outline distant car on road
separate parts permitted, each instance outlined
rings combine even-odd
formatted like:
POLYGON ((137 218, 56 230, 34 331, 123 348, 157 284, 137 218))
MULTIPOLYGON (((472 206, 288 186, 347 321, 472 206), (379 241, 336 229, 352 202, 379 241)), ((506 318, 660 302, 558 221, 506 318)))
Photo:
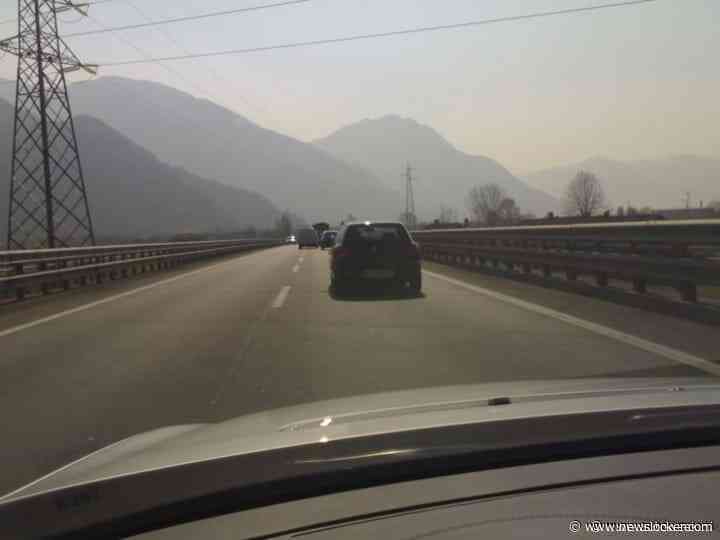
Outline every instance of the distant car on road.
POLYGON ((327 247, 329 248, 333 246, 337 235, 337 231, 332 230, 328 230, 323 233, 320 240, 320 246, 322 250, 327 247))
POLYGON ((285 242, 288 244, 295 244, 296 242, 296 238, 294 235, 290 235, 286 238, 285 242))
POLYGON ((307 228, 305 229, 300 229, 297 233, 297 238, 298 248, 301 249, 308 246, 319 247, 319 241, 318 236, 315 230, 311 228, 307 228))
POLYGON ((403 286, 408 285, 413 292, 419 293, 422 286, 422 278, 419 246, 413 241, 403 224, 398 222, 352 222, 343 226, 338 233, 331 255, 331 285, 336 292, 341 292, 349 286, 362 280, 379 281, 391 281, 403 286))

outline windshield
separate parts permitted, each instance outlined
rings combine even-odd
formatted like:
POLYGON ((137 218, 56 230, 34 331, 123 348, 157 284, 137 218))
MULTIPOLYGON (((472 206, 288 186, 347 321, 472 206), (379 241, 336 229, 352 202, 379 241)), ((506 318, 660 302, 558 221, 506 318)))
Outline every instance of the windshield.
POLYGON ((408 234, 404 227, 399 224, 375 224, 371 225, 350 225, 344 235, 343 245, 354 247, 367 247, 378 244, 393 243, 409 243, 410 241, 408 234))
MULTIPOLYGON (((169 426, 218 423, 242 416, 332 400, 349 415, 392 405, 371 396, 381 393, 403 396, 403 407, 453 401, 458 386, 489 399, 556 393, 582 383, 583 391, 604 390, 619 381, 638 386, 720 377, 720 148, 719 3, 707 0, 592 1, 588 0, 324 1, 142 0, 21 2, 0 5, 0 458, 0 493, 6 493, 125 437, 169 426)), ((278 432, 284 425, 274 416, 256 432, 278 432)))

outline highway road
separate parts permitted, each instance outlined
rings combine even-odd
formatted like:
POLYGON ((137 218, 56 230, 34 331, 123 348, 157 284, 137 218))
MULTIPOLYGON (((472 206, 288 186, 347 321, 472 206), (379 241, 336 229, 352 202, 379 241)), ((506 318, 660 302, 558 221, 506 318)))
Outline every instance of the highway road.
POLYGON ((285 246, 99 287, 73 291, 0 308, 0 424, 2 428, 0 492, 6 492, 80 456, 126 436, 165 425, 214 421, 269 408, 350 395, 417 387, 511 380, 590 377, 719 375, 716 329, 593 299, 427 264, 422 297, 368 289, 340 299, 329 294, 328 252, 285 246))

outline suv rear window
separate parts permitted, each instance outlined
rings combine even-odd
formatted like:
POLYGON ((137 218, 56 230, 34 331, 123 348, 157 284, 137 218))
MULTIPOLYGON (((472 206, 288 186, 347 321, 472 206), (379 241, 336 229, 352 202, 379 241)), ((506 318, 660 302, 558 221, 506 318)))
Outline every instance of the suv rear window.
POLYGON ((371 224, 369 225, 353 225, 349 227, 345 233, 343 244, 348 247, 361 247, 373 244, 381 243, 386 244, 407 244, 411 242, 407 232, 403 226, 399 224, 371 224))

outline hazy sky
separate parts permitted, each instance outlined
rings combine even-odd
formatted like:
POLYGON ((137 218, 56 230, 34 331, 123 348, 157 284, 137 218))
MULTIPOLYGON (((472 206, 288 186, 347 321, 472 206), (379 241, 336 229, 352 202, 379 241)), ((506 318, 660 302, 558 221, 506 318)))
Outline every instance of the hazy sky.
MULTIPOLYGON (((308 141, 366 117, 399 114, 433 126, 463 151, 493 157, 517 173, 602 155, 623 159, 649 158, 687 152, 720 158, 720 71, 717 64, 720 53, 720 0, 659 0, 653 3, 579 14, 375 40, 167 63, 172 72, 155 64, 101 68, 101 74, 156 80, 216 101, 269 128, 308 141)), ((67 39, 79 55, 90 63, 140 58, 141 54, 130 43, 153 56, 259 46, 448 23, 607 3, 613 0, 313 0, 303 4, 168 26, 67 39)), ((113 0, 91 7, 92 21, 69 13, 62 15, 65 34, 94 28, 145 22, 133 4, 154 20, 274 2, 278 0, 113 0)), ((16 1, 4 0, 0 9, 0 21, 15 17, 16 1)), ((0 77, 14 77, 15 58, 0 59, 0 77)), ((2 35, 13 35, 14 25, 0 25, 2 35)))

